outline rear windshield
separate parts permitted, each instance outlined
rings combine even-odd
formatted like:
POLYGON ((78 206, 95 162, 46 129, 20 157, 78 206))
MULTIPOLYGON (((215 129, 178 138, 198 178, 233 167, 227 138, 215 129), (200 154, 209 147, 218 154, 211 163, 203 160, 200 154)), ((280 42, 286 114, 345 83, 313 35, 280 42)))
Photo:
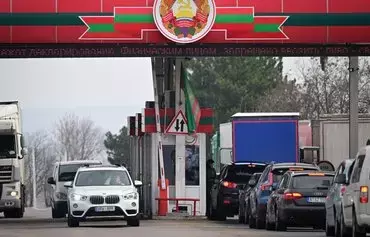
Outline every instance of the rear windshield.
POLYGON ((276 183, 280 182, 280 181, 282 177, 287 171, 296 169, 303 170, 317 170, 316 168, 300 167, 283 167, 281 168, 276 168, 272 170, 273 178, 273 182, 276 183))
POLYGON ((233 166, 229 166, 227 172, 225 179, 225 181, 236 182, 234 183, 243 184, 247 184, 253 174, 256 173, 262 172, 265 168, 267 166, 263 165, 254 165, 254 167, 250 167, 250 165, 235 165, 233 166))
POLYGON ((59 168, 59 175, 58 179, 60 183, 61 182, 73 181, 75 177, 77 170, 81 167, 85 165, 83 164, 69 164, 67 165, 60 165, 59 168))
POLYGON ((310 189, 325 188, 329 188, 333 179, 333 176, 317 176, 299 175, 301 176, 297 176, 293 177, 292 184, 292 188, 303 189, 310 189))

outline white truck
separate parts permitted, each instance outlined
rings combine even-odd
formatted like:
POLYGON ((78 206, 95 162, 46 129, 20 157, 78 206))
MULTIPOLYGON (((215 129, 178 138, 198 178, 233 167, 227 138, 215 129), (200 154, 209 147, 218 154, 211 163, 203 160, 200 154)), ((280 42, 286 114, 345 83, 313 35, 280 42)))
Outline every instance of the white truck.
MULTIPOLYGON (((320 146, 320 160, 330 161, 336 168, 343 160, 356 157, 349 157, 349 116, 344 114, 332 114, 330 115, 322 115, 319 120, 312 121, 312 141, 314 146, 320 146)), ((359 126, 358 145, 359 149, 365 145, 368 139, 370 139, 370 114, 359 114, 359 126)))
POLYGON ((13 101, 9 102, 0 102, 0 212, 4 212, 5 218, 22 218, 25 210, 25 196, 24 173, 24 158, 27 154, 27 150, 25 147, 21 123, 21 112, 17 101, 13 101))

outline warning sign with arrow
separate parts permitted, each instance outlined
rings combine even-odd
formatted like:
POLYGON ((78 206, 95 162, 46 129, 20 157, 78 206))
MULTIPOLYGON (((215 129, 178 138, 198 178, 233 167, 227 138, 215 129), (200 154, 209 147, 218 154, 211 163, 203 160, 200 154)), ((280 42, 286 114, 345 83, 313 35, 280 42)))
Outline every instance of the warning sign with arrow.
POLYGON ((167 128, 165 132, 165 133, 170 134, 188 134, 188 130, 186 117, 185 117, 183 112, 180 110, 171 122, 167 128))

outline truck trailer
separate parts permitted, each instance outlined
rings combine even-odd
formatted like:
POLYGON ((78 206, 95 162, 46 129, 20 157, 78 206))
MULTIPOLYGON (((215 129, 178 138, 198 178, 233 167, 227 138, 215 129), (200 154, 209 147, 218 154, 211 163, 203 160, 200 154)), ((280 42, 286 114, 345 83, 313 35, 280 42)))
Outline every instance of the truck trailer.
POLYGON ((4 213, 5 218, 22 218, 25 210, 25 196, 24 173, 24 159, 27 154, 27 150, 25 147, 21 123, 21 113, 19 105, 17 101, 13 101, 9 102, 0 102, 0 196, 0 212, 4 213))
MULTIPOLYGON (((311 121, 312 127, 312 142, 314 146, 318 146, 320 149, 320 161, 324 161, 323 160, 331 162, 336 168, 344 159, 355 158, 353 157, 349 157, 349 118, 348 114, 329 114, 320 116, 319 120, 315 120, 311 121)), ((359 114, 358 143, 358 148, 365 146, 368 139, 370 139, 370 114, 359 114)))

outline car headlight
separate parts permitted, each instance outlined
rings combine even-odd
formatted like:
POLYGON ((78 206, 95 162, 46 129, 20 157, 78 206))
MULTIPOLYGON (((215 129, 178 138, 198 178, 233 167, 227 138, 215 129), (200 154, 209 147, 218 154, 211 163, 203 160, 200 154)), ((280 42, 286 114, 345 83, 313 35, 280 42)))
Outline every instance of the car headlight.
POLYGON ((57 199, 66 200, 67 198, 67 194, 65 193, 57 192, 56 195, 57 199))
POLYGON ((16 191, 8 191, 7 194, 9 196, 15 197, 18 196, 18 192, 16 191))
POLYGON ((131 192, 133 193, 124 194, 123 196, 124 200, 128 200, 137 199, 138 197, 138 193, 136 192, 131 192))
POLYGON ((71 199, 75 201, 85 201, 87 198, 87 196, 78 194, 72 193, 70 196, 71 199))

